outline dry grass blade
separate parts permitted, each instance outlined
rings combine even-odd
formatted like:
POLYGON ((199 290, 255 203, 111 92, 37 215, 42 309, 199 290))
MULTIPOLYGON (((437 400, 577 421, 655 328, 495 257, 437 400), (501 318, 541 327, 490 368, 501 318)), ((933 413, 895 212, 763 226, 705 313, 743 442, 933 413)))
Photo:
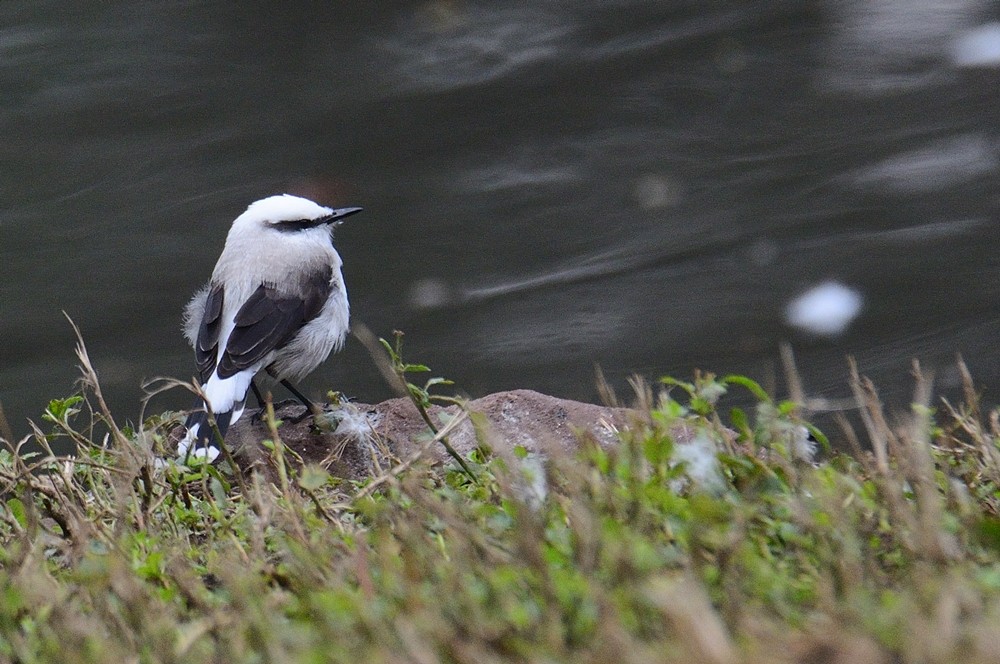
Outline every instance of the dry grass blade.
POLYGON ((607 380, 602 368, 599 364, 594 363, 595 383, 600 402, 609 407, 617 407, 620 405, 614 388, 607 380))
POLYGON ((736 649, 725 626, 698 582, 688 577, 678 581, 671 579, 655 579, 645 591, 653 605, 660 609, 679 637, 679 641, 686 645, 689 661, 706 664, 727 664, 738 661, 736 649))
POLYGON ((77 342, 75 352, 80 362, 79 368, 81 372, 80 381, 84 387, 93 393, 98 402, 99 414, 108 426, 111 434, 115 439, 115 443, 123 450, 132 448, 128 440, 117 425, 104 397, 96 371, 90 359, 81 331, 69 315, 63 310, 63 314, 73 329, 77 342))
POLYGON ((896 434, 887 423, 883 405, 874 386, 869 379, 860 376, 853 358, 849 358, 851 377, 851 388, 859 402, 860 412, 875 458, 875 479, 894 521, 902 526, 895 535, 909 552, 919 555, 920 549, 914 535, 918 529, 919 516, 908 502, 904 492, 904 487, 908 478, 906 470, 901 474, 890 464, 890 459, 907 466, 913 463, 913 447, 901 444, 896 434))
POLYGON ((656 403, 652 388, 646 380, 642 376, 636 375, 630 375, 627 382, 632 389, 635 396, 635 402, 633 409, 643 413, 647 413, 655 408, 656 403))
POLYGON ((369 354, 383 378, 390 387, 399 397, 411 398, 410 393, 404 381, 396 372, 375 334, 365 324, 354 321, 351 328, 352 333, 363 345, 369 354))
POLYGON ((968 407, 971 414, 977 422, 982 421, 982 414, 980 408, 980 398, 975 388, 974 381, 968 368, 961 355, 956 355, 956 366, 960 375, 963 390, 964 404, 968 407))
POLYGON ((889 471, 888 457, 889 439, 893 435, 885 420, 881 403, 874 388, 867 379, 863 380, 859 374, 857 364, 853 357, 849 357, 848 361, 850 373, 850 386, 857 402, 862 421, 870 440, 875 458, 877 471, 886 476, 889 471))
POLYGON ((932 378, 923 372, 918 361, 913 360, 912 373, 915 380, 914 396, 910 424, 905 433, 905 444, 906 464, 910 471, 909 476, 917 501, 920 547, 923 553, 936 561, 954 554, 955 548, 943 526, 943 507, 940 493, 935 477, 935 468, 930 436, 933 427, 931 419, 932 378))
POLYGON ((963 390, 965 413, 961 413, 946 402, 945 403, 954 421, 968 433, 977 451, 983 460, 994 482, 1000 483, 1000 452, 995 441, 1000 439, 1000 412, 994 408, 990 413, 990 427, 987 431, 980 405, 980 399, 970 372, 962 357, 958 355, 956 362, 960 375, 963 390))
POLYGON ((786 342, 782 342, 779 346, 779 353, 784 373, 789 394, 791 401, 804 407, 806 403, 807 399, 801 378, 796 366, 793 350, 790 344, 786 342))
POLYGON ((871 456, 862 447, 856 431, 844 414, 839 412, 834 414, 834 420, 844 435, 850 449, 854 456, 866 469, 870 473, 878 472, 876 468, 872 467, 871 456))
POLYGON ((792 346, 786 342, 782 342, 779 347, 779 353, 789 395, 789 399, 799 407, 797 414, 801 417, 807 417, 811 414, 822 413, 834 413, 847 410, 853 410, 858 408, 858 401, 854 398, 846 398, 810 397, 805 390, 801 375, 798 370, 792 346))

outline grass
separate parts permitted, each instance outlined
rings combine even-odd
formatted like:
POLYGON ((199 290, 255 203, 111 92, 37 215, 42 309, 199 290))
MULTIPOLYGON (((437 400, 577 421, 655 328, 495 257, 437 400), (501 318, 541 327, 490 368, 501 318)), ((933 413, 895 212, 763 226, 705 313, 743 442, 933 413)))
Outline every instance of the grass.
POLYGON ((32 439, 44 452, 23 454, 24 440, 0 454, 0 660, 23 662, 711 662, 988 662, 1000 658, 1000 432, 996 411, 982 413, 969 377, 963 405, 932 401, 929 382, 917 369, 915 406, 896 420, 884 413, 872 384, 853 371, 852 386, 863 406, 860 432, 844 422, 844 436, 858 448, 851 456, 830 451, 812 463, 799 404, 774 401, 748 378, 701 375, 691 382, 666 380, 659 395, 642 387, 634 424, 620 432, 621 444, 608 450, 583 438, 578 455, 549 453, 543 463, 523 449, 475 451, 461 467, 433 467, 410 458, 371 481, 349 484, 285 453, 277 434, 269 444, 274 481, 224 464, 189 468, 159 461, 170 418, 151 418, 139 432, 118 425, 105 405, 82 343, 83 392, 51 403, 32 439), (719 398, 732 390, 749 390, 758 402, 753 412, 719 412, 719 398), (59 458, 48 447, 58 437, 74 442, 76 455, 59 458), (677 443, 681 429, 695 442, 677 443))

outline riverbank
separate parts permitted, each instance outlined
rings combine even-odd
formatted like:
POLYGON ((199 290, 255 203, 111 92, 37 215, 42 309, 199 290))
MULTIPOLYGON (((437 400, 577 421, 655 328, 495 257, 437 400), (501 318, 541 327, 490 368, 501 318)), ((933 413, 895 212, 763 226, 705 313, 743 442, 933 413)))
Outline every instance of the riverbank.
MULTIPOLYGON (((0 658, 10 661, 199 661, 634 662, 987 662, 1000 657, 1000 460, 995 413, 980 413, 970 384, 970 403, 952 408, 934 401, 920 380, 913 410, 896 419, 882 411, 872 387, 859 377, 853 388, 865 401, 864 431, 856 431, 857 454, 818 450, 825 439, 800 419, 795 403, 774 401, 747 378, 702 376, 692 383, 670 381, 644 394, 630 410, 578 404, 520 390, 440 409, 418 387, 413 398, 369 406, 339 405, 315 424, 250 420, 216 464, 189 467, 167 460, 176 417, 154 416, 140 432, 117 426, 105 408, 84 353, 84 399, 53 400, 36 435, 42 446, 69 437, 79 450, 72 458, 0 454, 4 506, 0 513, 0 658), (746 389, 757 401, 755 408, 724 413, 715 408, 721 394, 746 389), (88 429, 95 417, 109 428, 97 438, 88 429), (447 440, 465 469, 441 445, 447 440)), ((301 407, 286 406, 277 415, 289 417, 301 407)))

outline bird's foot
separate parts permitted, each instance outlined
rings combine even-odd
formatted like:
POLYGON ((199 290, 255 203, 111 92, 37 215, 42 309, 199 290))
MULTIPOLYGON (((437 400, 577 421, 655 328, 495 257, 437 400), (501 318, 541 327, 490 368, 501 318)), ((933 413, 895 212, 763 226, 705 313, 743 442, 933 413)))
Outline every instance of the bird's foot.
POLYGON ((288 420, 293 424, 297 424, 301 422, 313 414, 312 408, 305 408, 302 414, 288 420))
POLYGON ((253 411, 250 416, 249 421, 252 425, 263 423, 266 411, 266 407, 262 406, 253 411))

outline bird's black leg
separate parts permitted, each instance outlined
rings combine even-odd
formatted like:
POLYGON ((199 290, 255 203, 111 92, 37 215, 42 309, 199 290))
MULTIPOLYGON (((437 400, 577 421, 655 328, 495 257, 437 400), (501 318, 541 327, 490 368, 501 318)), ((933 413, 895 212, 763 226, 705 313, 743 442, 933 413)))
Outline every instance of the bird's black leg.
POLYGON ((283 379, 279 382, 287 389, 307 408, 311 410, 314 405, 312 401, 306 397, 300 392, 286 379, 283 379))
POLYGON ((309 399, 300 392, 286 379, 283 379, 279 382, 294 395, 305 407, 305 412, 300 416, 291 420, 294 423, 299 422, 309 415, 318 410, 318 407, 309 399))
POLYGON ((252 416, 251 421, 257 421, 262 420, 266 408, 264 399, 255 381, 251 378, 250 387, 257 401, 257 409, 252 416))
POLYGON ((264 409, 265 405, 264 400, 262 396, 258 387, 253 379, 251 379, 250 386, 257 401, 257 405, 260 410, 264 409))

